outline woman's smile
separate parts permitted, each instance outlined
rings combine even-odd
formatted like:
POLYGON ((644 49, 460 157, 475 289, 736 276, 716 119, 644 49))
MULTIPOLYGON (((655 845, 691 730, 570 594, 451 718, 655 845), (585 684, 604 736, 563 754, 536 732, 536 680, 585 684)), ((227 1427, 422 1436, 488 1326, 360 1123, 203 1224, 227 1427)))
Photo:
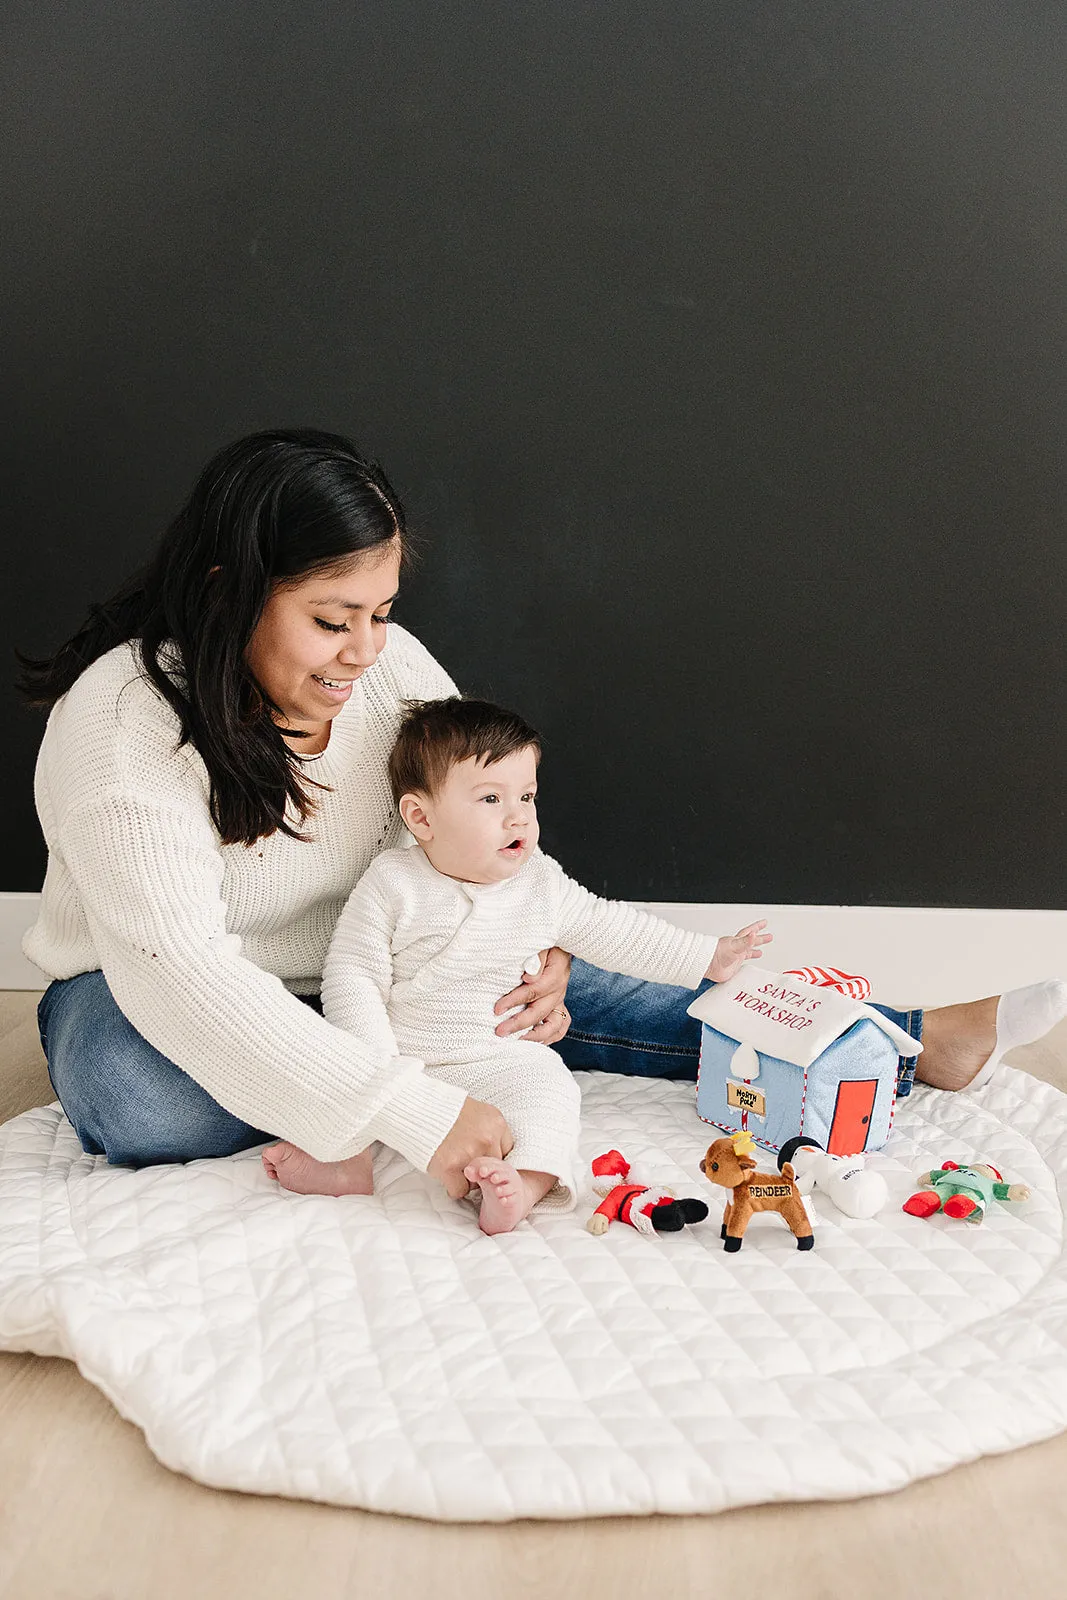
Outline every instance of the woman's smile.
POLYGON ((333 678, 318 674, 312 674, 312 680, 324 695, 334 704, 342 703, 350 697, 354 683, 361 672, 344 678, 333 678))

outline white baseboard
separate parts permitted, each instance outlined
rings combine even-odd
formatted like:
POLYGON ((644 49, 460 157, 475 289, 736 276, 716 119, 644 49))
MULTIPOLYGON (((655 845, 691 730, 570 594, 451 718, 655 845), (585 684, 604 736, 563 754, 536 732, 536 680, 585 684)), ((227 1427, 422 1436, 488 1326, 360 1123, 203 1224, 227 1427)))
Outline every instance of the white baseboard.
POLYGON ((41 897, 39 893, 0 892, 0 990, 38 990, 47 986, 49 979, 24 957, 21 948, 22 938, 36 920, 41 897))
MULTIPOLYGON (((1051 977, 1067 977, 1067 911, 740 905, 650 903, 647 907, 680 926, 715 933, 732 932, 758 917, 768 917, 775 940, 765 959, 776 971, 803 965, 832 965, 870 978, 876 999, 905 1006, 949 1004, 1051 977)), ((36 918, 40 895, 31 893, 0 893, 0 990, 44 988, 49 980, 22 955, 21 938, 36 918)))
POLYGON ((953 1004, 1053 977, 1067 978, 1067 911, 825 906, 708 905, 659 903, 647 907, 680 926, 704 932, 735 932, 746 923, 765 916, 776 939, 764 958, 775 971, 810 965, 831 966, 868 977, 876 1000, 903 1007, 953 1004))

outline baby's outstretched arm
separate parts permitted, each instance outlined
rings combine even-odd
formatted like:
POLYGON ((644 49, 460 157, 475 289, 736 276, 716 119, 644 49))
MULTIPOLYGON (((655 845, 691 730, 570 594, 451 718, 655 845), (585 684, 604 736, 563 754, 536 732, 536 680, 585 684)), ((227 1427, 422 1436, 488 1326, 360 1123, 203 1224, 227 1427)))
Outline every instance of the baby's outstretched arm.
POLYGON ((770 942, 772 936, 763 932, 766 921, 754 923, 736 935, 720 939, 680 928, 645 910, 623 902, 604 900, 567 877, 553 860, 542 857, 547 893, 554 880, 559 896, 555 929, 557 944, 574 955, 603 969, 654 982, 694 988, 708 976, 718 983, 740 971, 745 961, 759 955, 759 946, 770 942))
POLYGON ((747 961, 761 958, 762 952, 760 947, 771 942, 774 936, 763 931, 767 926, 767 920, 763 919, 746 926, 733 936, 725 936, 719 939, 714 956, 705 975, 707 979, 717 983, 727 982, 737 975, 747 961))

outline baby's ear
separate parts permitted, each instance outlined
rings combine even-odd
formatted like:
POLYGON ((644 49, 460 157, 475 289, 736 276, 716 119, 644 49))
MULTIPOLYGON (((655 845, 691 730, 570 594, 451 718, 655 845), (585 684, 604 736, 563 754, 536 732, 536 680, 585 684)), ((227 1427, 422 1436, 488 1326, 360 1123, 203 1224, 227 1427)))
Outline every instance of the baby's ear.
POLYGON ((406 793, 399 800, 399 811, 406 828, 421 842, 427 842, 432 839, 432 827, 428 807, 428 797, 415 793, 406 793))

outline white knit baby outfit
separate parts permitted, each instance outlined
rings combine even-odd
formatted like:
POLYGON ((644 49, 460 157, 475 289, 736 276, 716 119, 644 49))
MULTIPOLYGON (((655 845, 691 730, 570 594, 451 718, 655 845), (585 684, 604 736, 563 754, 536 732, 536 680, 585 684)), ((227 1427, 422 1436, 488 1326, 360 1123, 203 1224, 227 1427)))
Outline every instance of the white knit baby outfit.
POLYGON ((494 1004, 517 985, 528 962, 535 971, 539 952, 556 944, 591 964, 636 978, 696 988, 713 958, 717 938, 685 931, 627 904, 601 899, 565 875, 556 862, 537 850, 513 878, 489 885, 461 882, 437 872, 419 847, 379 854, 356 886, 341 915, 325 963, 322 986, 324 1016, 385 1054, 424 1060, 428 1076, 499 1108, 516 1141, 508 1159, 519 1169, 553 1173, 558 1181, 540 1206, 560 1210, 573 1208, 580 1097, 572 1076, 555 1051, 517 1036, 497 1037, 494 1004))
POLYGON ((332 792, 316 791, 317 809, 307 822, 310 844, 277 833, 252 845, 222 845, 210 816, 207 769, 191 744, 178 749, 179 724, 172 708, 141 673, 136 647, 123 644, 94 662, 51 711, 37 764, 35 793, 49 856, 39 918, 24 940, 24 952, 52 979, 101 969, 120 1010, 143 1036, 233 1114, 269 1135, 289 1140, 322 1161, 342 1160, 380 1139, 423 1170, 463 1107, 464 1091, 426 1075, 421 1059, 397 1056, 331 1025, 294 996, 317 991, 330 938, 347 896, 379 850, 397 845, 404 834, 388 785, 386 763, 406 701, 456 695, 454 683, 418 641, 394 623, 385 648, 333 720, 327 750, 306 771, 332 792))

